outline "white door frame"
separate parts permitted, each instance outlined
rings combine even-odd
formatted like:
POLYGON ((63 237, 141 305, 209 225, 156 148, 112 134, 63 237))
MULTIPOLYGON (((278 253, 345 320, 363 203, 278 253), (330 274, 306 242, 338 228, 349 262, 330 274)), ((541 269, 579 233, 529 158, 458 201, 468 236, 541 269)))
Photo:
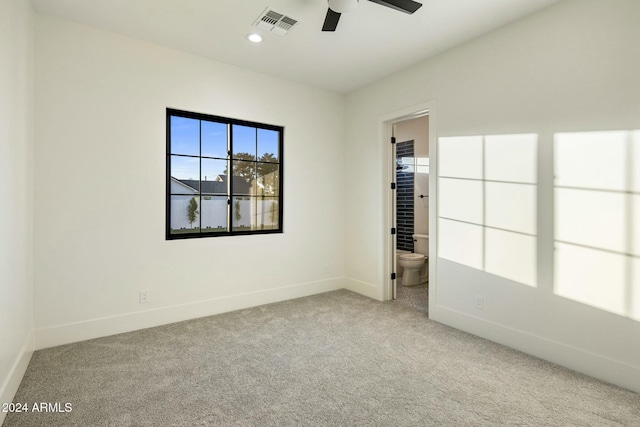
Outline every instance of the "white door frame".
POLYGON ((385 115, 379 118, 379 140, 383 147, 382 166, 383 186, 382 190, 384 230, 382 230, 383 234, 384 279, 383 300, 393 300, 395 280, 391 280, 391 275, 395 270, 395 251, 393 247, 396 237, 391 235, 391 228, 395 226, 394 222, 395 204, 395 190, 391 190, 390 183, 395 181, 395 151, 395 147, 390 142, 393 132, 393 125, 398 122, 417 117, 429 115, 429 157, 430 161, 429 200, 429 312, 431 307, 437 300, 437 209, 437 149, 436 114, 435 101, 430 101, 398 110, 385 115))

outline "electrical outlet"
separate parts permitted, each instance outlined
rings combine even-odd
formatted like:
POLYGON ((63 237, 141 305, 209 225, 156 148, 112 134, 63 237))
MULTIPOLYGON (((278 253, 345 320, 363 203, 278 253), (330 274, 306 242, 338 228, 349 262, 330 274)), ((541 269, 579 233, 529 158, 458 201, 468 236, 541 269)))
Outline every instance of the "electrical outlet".
POLYGON ((140 290, 139 295, 139 303, 148 303, 149 301, 149 291, 147 290, 140 290))
POLYGON ((482 296, 478 295, 477 294, 474 298, 474 307, 479 310, 483 310, 484 306, 484 300, 482 296))

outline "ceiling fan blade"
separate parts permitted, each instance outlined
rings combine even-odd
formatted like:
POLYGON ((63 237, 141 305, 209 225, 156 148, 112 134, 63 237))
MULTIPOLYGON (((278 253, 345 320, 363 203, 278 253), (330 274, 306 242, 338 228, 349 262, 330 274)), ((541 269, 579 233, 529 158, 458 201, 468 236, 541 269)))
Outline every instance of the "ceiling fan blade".
POLYGON ((420 8, 422 4, 412 0, 368 0, 374 3, 394 9, 405 13, 412 14, 420 8))
POLYGON ((322 29, 322 31, 335 31, 337 27, 341 14, 336 12, 329 8, 328 7, 327 13, 322 29))

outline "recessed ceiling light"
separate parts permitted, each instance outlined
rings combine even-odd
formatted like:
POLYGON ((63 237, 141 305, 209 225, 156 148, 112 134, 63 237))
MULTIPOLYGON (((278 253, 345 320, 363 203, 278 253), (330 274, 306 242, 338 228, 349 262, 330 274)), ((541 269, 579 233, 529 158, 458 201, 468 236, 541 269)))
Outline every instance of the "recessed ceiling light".
POLYGON ((248 40, 255 43, 259 43, 262 41, 262 37, 259 34, 255 33, 250 33, 246 36, 248 40))

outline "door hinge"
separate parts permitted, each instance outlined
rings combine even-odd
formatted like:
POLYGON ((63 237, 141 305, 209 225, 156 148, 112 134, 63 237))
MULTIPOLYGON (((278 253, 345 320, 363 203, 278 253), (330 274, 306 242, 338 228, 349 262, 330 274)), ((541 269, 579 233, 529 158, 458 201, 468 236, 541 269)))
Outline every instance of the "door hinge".
POLYGON ((393 182, 391 184, 391 190, 395 190, 396 188, 396 184, 397 183, 393 182))
POLYGON ((391 144, 396 144, 396 139, 395 137, 391 137, 391 144))
POLYGON ((394 227, 395 228, 391 228, 391 234, 394 235, 396 234, 396 228, 394 227))
POLYGON ((396 280, 396 273, 391 273, 391 280, 396 280))

